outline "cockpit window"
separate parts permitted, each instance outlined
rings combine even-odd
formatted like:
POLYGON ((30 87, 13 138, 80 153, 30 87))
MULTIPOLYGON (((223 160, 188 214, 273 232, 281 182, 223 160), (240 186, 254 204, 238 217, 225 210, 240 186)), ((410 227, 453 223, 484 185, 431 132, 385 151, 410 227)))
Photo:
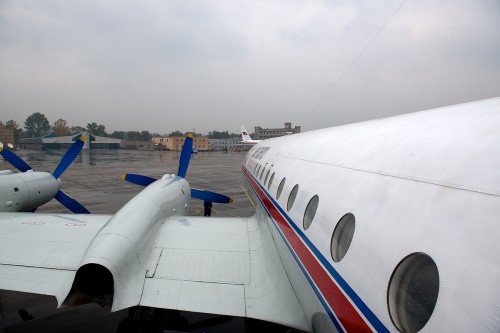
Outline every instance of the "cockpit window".
POLYGON ((297 183, 293 188, 289 196, 287 204, 287 211, 291 211, 290 210, 292 207, 296 198, 298 192, 299 186, 297 183))
POLYGON ((319 197, 320 196, 316 195, 311 198, 311 199, 308 204, 305 211, 303 221, 303 226, 304 230, 307 230, 310 226, 311 225, 316 213, 319 201, 319 197))
POLYGON ((281 194, 284 186, 285 185, 286 177, 284 177, 281 181, 278 188, 276 196, 276 197, 278 200, 281 194))

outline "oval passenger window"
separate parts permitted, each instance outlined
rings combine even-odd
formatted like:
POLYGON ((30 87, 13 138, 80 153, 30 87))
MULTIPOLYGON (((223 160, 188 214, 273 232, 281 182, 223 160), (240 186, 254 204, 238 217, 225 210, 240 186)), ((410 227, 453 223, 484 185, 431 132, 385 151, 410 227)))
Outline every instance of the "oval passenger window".
POLYGON ((319 201, 319 197, 320 196, 316 195, 311 198, 311 199, 308 204, 305 211, 303 221, 303 226, 304 230, 307 230, 310 226, 311 225, 317 210, 318 205, 319 201))
POLYGON ((420 331, 430 319, 436 305, 439 292, 439 275, 437 267, 433 259, 425 253, 413 253, 402 260, 395 269, 390 279, 387 297, 390 317, 394 324, 400 332, 407 332, 412 333, 420 331))
POLYGON ((332 235, 331 244, 331 254, 332 258, 336 263, 342 260, 346 254, 351 244, 353 238, 355 227, 355 216, 351 213, 347 213, 340 219, 336 226, 332 235))
POLYGON ((274 174, 272 174, 268 184, 268 188, 267 186, 268 190, 269 190, 271 186, 272 182, 274 178, 275 172, 272 173, 274 174))
POLYGON ((290 210, 292 207, 296 198, 298 192, 299 186, 297 183, 293 188, 289 196, 287 204, 287 211, 291 211, 290 210))
POLYGON ((286 177, 284 177, 280 183, 278 188, 277 190, 277 194, 276 196, 278 200, 282 192, 284 185, 285 185, 286 177))
POLYGON ((267 181, 270 171, 270 169, 269 169, 266 174, 266 176, 264 182, 264 187, 266 185, 267 181))

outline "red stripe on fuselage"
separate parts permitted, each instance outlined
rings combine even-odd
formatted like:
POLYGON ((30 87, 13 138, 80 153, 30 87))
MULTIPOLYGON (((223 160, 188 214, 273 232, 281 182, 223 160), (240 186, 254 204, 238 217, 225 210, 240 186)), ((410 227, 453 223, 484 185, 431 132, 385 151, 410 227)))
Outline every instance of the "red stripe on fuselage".
POLYGON ((349 332, 372 332, 372 330, 336 284, 296 233, 279 211, 260 188, 247 170, 243 166, 243 172, 272 217, 279 227, 288 242, 293 249, 307 272, 316 285, 320 292, 343 326, 349 332))

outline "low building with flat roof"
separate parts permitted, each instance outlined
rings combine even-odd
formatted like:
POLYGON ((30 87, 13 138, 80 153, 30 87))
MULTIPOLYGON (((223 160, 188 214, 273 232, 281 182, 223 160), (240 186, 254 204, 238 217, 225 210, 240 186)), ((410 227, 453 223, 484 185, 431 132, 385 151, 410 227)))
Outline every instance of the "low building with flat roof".
MULTIPOLYGON (((174 136, 170 137, 167 136, 163 137, 153 137, 152 141, 156 147, 162 146, 157 150, 164 150, 181 151, 186 137, 184 136, 174 136)), ((193 136, 193 150, 204 151, 209 150, 209 146, 208 137, 204 136, 193 136)))
POLYGON ((127 140, 122 140, 121 147, 121 148, 125 149, 134 150, 147 151, 151 151, 155 150, 155 144, 151 141, 147 141, 127 140))
POLYGON ((285 123, 283 128, 265 128, 265 129, 259 126, 256 126, 255 129, 254 140, 264 140, 272 138, 299 133, 300 133, 301 129, 301 127, 300 126, 296 126, 292 129, 291 123, 285 123))
POLYGON ((242 145, 241 138, 231 138, 229 139, 208 139, 209 143, 210 150, 215 150, 220 151, 224 150, 233 151, 243 151, 248 150, 252 147, 243 143, 242 145))

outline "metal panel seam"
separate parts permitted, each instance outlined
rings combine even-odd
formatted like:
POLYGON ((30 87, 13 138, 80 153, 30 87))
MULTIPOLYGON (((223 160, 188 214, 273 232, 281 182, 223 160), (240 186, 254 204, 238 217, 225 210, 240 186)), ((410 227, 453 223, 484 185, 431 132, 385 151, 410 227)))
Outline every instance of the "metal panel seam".
POLYGON ((355 171, 362 172, 384 176, 406 180, 441 186, 460 190, 474 192, 489 195, 500 196, 500 192, 491 189, 470 187, 451 183, 448 183, 436 180, 409 176, 410 175, 400 175, 393 173, 372 170, 353 167, 345 165, 328 163, 308 160, 304 159, 276 154, 274 154, 275 156, 307 162, 350 170, 355 171))

